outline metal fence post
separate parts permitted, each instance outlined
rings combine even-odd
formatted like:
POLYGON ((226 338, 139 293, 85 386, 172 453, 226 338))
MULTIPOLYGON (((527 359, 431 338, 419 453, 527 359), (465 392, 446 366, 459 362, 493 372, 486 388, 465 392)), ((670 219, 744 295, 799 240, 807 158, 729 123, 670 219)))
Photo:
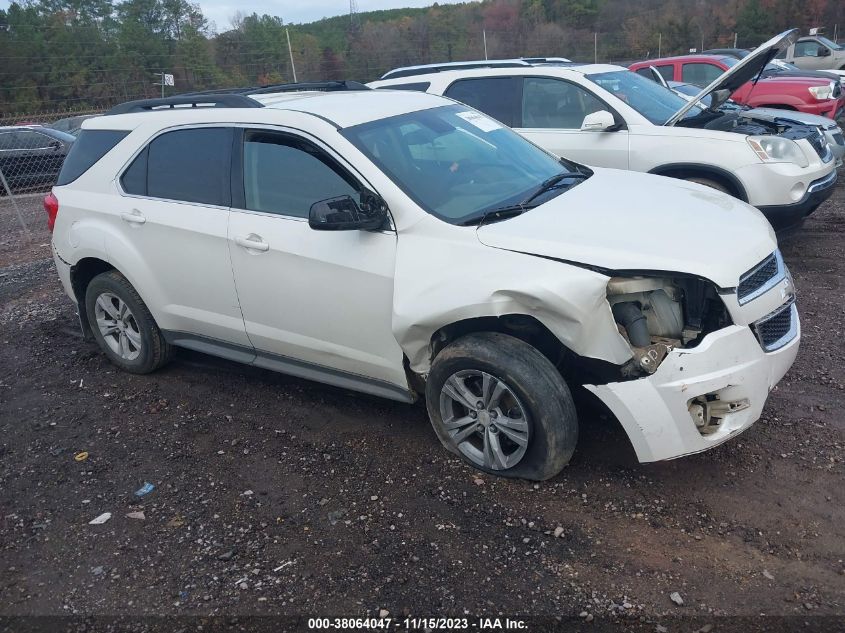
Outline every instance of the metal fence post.
POLYGON ((13 206, 24 233, 28 242, 32 242, 32 236, 24 219, 15 197, 12 193, 2 169, 0 169, 0 181, 7 196, 13 206))

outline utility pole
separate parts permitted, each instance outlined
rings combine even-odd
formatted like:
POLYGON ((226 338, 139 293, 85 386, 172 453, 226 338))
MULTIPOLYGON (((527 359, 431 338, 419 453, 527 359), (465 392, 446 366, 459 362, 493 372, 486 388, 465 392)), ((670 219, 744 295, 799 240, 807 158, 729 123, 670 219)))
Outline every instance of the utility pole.
POLYGON ((658 58, 662 58, 661 50, 662 52, 662 33, 659 33, 658 40, 658 58))
POLYGON ((488 60, 487 42, 486 39, 486 30, 483 30, 483 39, 484 51, 485 61, 488 60))
POLYGON ((594 63, 597 63, 597 32, 594 32, 594 63))
POLYGON ((739 33, 735 32, 734 37, 734 41, 733 48, 737 48, 738 34, 739 33))
POLYGON ((294 60, 292 53, 291 43, 290 40, 288 28, 286 27, 286 31, 287 43, 289 51, 290 60, 292 71, 294 84, 297 82, 297 78, 294 60))

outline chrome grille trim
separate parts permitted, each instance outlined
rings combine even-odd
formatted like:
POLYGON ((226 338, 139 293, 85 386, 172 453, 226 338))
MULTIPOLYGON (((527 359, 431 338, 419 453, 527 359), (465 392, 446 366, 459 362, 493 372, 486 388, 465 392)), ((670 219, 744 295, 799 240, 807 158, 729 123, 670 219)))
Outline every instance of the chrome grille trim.
POLYGON ((741 276, 737 288, 737 298, 740 305, 744 305, 771 290, 786 277, 787 272, 780 250, 775 250, 771 255, 741 276), (772 272, 769 275, 769 268, 772 272))

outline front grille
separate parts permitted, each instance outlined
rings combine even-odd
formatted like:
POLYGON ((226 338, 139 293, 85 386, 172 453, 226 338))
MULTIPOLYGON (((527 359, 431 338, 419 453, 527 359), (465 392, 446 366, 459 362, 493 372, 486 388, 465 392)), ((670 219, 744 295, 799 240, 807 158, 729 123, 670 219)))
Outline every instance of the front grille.
POLYGON ((784 265, 779 251, 775 251, 767 258, 741 276, 737 291, 737 295, 740 305, 744 304, 759 296, 775 285, 785 274, 784 265))
POLYGON ((832 152, 827 141, 825 136, 818 128, 814 133, 807 137, 808 140, 818 155, 824 162, 828 162, 832 157, 832 152))
POLYGON ((754 323, 752 327, 764 351, 769 352, 779 349, 787 344, 797 336, 798 324, 797 308, 793 300, 785 304, 772 313, 754 323))

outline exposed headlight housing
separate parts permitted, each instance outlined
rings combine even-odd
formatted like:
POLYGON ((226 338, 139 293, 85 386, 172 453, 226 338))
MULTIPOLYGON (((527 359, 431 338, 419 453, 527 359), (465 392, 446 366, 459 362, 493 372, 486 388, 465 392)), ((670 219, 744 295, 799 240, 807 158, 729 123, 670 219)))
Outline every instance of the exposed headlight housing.
POLYGON ((763 162, 776 163, 793 163, 803 168, 808 167, 809 163, 807 157, 796 142, 782 137, 774 136, 748 136, 747 141, 756 154, 763 162))
POLYGON ((676 347, 693 347, 707 334, 731 323, 725 305, 713 284, 702 279, 687 277, 670 278, 666 277, 633 276, 610 278, 607 287, 607 298, 621 335, 627 340, 631 348, 636 369, 643 373, 653 373, 669 353, 676 347))
POLYGON ((815 99, 820 100, 825 100, 833 98, 833 95, 835 87, 833 81, 831 83, 825 86, 819 86, 809 87, 808 89, 811 94, 815 99))

